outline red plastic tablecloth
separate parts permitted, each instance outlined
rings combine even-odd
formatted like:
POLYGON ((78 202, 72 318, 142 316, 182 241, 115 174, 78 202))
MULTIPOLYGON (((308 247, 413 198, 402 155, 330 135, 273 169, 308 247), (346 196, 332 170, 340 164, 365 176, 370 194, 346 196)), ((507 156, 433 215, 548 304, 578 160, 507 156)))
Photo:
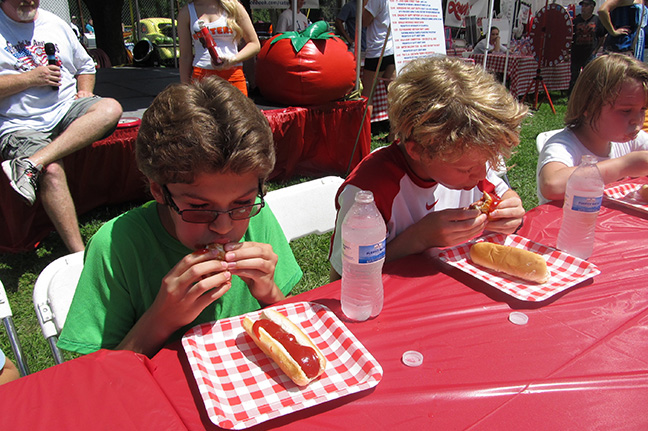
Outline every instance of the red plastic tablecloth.
MULTIPOLYGON (((559 429, 580 430, 603 429, 648 430, 648 342, 648 255, 647 248, 648 216, 607 203, 599 217, 594 255, 589 259, 603 271, 594 279, 567 290, 541 303, 532 303, 516 300, 461 272, 441 264, 432 257, 417 255, 385 265, 385 306, 378 318, 362 323, 347 322, 347 326, 384 367, 384 378, 374 389, 313 407, 261 424, 253 429, 361 429, 384 430, 407 429, 559 429), (417 350, 424 355, 423 366, 410 369, 401 363, 401 355, 408 350, 417 350), (523 311, 530 319, 525 326, 515 326, 508 319, 511 310, 523 311)), ((189 430, 217 429, 208 419, 181 346, 178 342, 162 350, 152 361, 157 365, 153 374, 189 430)), ((529 212, 519 234, 553 247, 561 221, 561 208, 554 205, 544 205, 529 212)), ((326 305, 341 317, 339 302, 340 284, 335 282, 290 299, 294 301, 310 300, 326 305)))
POLYGON ((101 351, 42 371, 7 384, 0 386, 0 429, 8 431, 29 431, 46 430, 50 431, 91 430, 122 431, 163 430, 181 431, 186 429, 173 408, 152 377, 149 369, 151 365, 147 358, 128 351, 101 351))

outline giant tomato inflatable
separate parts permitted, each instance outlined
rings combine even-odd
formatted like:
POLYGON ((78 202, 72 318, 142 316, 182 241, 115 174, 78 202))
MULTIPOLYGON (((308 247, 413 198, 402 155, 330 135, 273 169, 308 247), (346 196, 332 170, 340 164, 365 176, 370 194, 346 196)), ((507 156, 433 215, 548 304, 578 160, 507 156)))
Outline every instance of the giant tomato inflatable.
POLYGON ((288 32, 277 35, 265 44, 257 56, 256 75, 256 83, 265 99, 271 101, 291 105, 309 105, 320 104, 340 99, 352 90, 355 84, 355 60, 352 53, 348 51, 347 45, 338 37, 329 32, 328 23, 319 20, 301 32, 288 32))

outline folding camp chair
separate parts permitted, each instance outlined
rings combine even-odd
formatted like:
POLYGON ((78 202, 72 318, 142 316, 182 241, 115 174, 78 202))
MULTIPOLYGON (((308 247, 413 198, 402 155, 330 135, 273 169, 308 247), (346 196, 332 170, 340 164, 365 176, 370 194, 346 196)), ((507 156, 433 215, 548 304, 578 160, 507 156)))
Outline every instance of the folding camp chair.
POLYGON ((321 178, 271 191, 266 195, 265 199, 278 221, 288 241, 314 233, 321 234, 334 230, 336 217, 335 198, 338 188, 344 182, 342 178, 334 176, 321 178))
POLYGON ((13 321, 12 312, 6 292, 2 283, 0 281, 0 317, 5 327, 17 364, 17 366, 22 376, 27 376, 30 372, 23 353, 22 347, 18 338, 16 330, 13 321))
POLYGON ((57 258, 45 268, 38 277, 34 286, 33 297, 34 308, 44 336, 48 342, 56 363, 60 365, 64 360, 62 354, 56 345, 60 332, 63 327, 83 266, 83 252, 78 252, 57 258))

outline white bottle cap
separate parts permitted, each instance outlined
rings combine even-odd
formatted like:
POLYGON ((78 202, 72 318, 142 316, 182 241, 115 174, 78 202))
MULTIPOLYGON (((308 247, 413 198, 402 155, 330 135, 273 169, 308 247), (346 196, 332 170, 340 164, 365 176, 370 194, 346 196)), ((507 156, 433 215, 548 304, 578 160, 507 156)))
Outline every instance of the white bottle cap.
POLYGON ((423 356, 420 352, 416 351, 406 351, 402 356, 402 362, 406 365, 410 367, 417 367, 421 365, 423 361, 423 356))
POLYGON ((509 315, 509 320, 513 323, 517 325, 523 325, 527 324, 529 319, 527 315, 521 312, 520 312, 514 311, 516 312, 511 312, 509 315))

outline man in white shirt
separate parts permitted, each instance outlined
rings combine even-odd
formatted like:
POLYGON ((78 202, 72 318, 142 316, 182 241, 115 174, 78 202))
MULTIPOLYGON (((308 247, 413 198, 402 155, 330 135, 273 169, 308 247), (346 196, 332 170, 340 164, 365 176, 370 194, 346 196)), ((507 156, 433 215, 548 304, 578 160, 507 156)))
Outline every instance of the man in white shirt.
POLYGON ((281 33, 289 31, 303 31, 309 24, 308 18, 300 11, 306 0, 297 0, 297 11, 295 23, 295 27, 293 27, 293 19, 292 0, 289 0, 290 4, 289 8, 283 11, 279 17, 277 23, 275 33, 281 33))
POLYGON ((0 4, 0 71, 0 153, 3 169, 15 191, 31 206, 39 196, 45 210, 66 246, 72 253, 85 248, 79 230, 75 207, 68 188, 62 158, 112 133, 122 113, 121 105, 113 99, 101 98, 94 95, 95 73, 94 62, 77 39, 69 25, 52 13, 38 8, 41 0, 3 0, 0 4))

